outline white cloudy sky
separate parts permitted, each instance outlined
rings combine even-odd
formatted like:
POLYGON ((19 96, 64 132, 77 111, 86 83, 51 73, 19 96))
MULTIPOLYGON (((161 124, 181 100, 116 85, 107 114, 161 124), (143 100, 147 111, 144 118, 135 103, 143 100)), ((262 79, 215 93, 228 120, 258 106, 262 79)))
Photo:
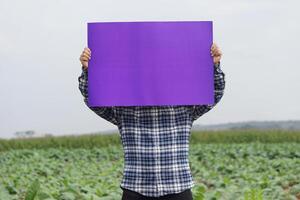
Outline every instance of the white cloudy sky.
POLYGON ((221 67, 226 75, 226 89, 223 99, 213 110, 197 120, 195 124, 211 124, 252 120, 276 120, 299 119, 300 113, 300 74, 300 70, 298 61, 300 28, 299 24, 300 14, 298 10, 300 2, 296 0, 242 0, 238 1, 230 0, 225 1, 219 0, 202 1, 196 0, 158 0, 154 1, 138 0, 98 0, 82 1, 60 0, 47 0, 43 1, 33 0, 22 1, 18 0, 0 0, 0 83, 1 87, 0 104, 0 137, 11 137, 17 131, 34 130, 39 133, 67 134, 91 132, 115 128, 112 124, 100 118, 86 107, 78 89, 78 77, 81 71, 78 58, 83 49, 87 44, 87 22, 116 21, 210 20, 214 21, 214 40, 221 48, 224 54, 221 67))

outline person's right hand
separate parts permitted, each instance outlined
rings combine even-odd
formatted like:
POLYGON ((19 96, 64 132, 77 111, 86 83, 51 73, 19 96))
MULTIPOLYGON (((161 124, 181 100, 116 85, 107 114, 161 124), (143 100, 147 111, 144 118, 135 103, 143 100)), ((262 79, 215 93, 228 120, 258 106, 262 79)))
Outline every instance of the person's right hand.
POLYGON ((80 60, 81 63, 83 68, 84 68, 86 71, 88 67, 88 63, 91 58, 91 50, 87 47, 85 47, 81 55, 79 60, 80 60))

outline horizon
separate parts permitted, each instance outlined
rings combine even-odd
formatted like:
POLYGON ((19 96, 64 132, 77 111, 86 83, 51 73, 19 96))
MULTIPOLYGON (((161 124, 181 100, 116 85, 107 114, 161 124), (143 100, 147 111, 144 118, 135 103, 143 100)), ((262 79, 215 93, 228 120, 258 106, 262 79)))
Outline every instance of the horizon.
MULTIPOLYGON (((257 123, 285 123, 292 122, 299 123, 300 125, 300 120, 254 120, 250 120, 248 121, 226 122, 222 123, 210 124, 203 124, 199 123, 194 125, 191 130, 192 131, 199 129, 199 126, 207 127, 214 126, 219 126, 233 124, 238 124, 257 123)), ((29 137, 45 137, 48 135, 52 137, 67 136, 79 136, 93 134, 98 134, 100 133, 102 135, 115 133, 119 133, 118 127, 113 129, 107 129, 103 131, 100 130, 91 132, 73 133, 65 134, 61 134, 59 135, 48 132, 46 133, 38 133, 31 129, 27 130, 20 131, 18 132, 34 131, 34 135, 29 137)), ((9 139, 24 138, 16 136, 16 133, 9 137, 0 137, 0 139, 9 139)), ((282 129, 282 128, 279 130, 293 130, 291 129, 282 129)), ((270 128, 264 128, 266 129, 261 129, 263 130, 267 130, 270 128)), ((296 129, 296 131, 300 131, 300 127, 299 129, 296 129)), ((227 129, 220 129, 223 130, 229 130, 227 129)), ((25 136, 26 138, 28 137, 26 136, 25 136)))

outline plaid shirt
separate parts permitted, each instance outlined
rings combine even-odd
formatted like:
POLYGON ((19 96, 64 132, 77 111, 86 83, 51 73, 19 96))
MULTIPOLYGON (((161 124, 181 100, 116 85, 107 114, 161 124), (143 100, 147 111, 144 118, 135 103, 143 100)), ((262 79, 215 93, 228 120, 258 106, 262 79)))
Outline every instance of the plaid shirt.
MULTIPOLYGON (((99 116, 117 126, 119 130, 124 152, 124 169, 123 178, 120 185, 121 188, 125 188, 139 193, 145 196, 155 197, 182 192, 187 189, 192 188, 195 184, 192 177, 188 159, 190 130, 194 121, 214 107, 222 98, 225 86, 225 76, 220 67, 220 63, 214 65, 214 86, 215 104, 209 105, 191 105, 159 106, 122 106, 100 107, 88 107, 94 112, 99 116)), ((88 71, 82 68, 82 74, 78 77, 79 85, 79 89, 84 98, 84 102, 88 106, 88 71)))

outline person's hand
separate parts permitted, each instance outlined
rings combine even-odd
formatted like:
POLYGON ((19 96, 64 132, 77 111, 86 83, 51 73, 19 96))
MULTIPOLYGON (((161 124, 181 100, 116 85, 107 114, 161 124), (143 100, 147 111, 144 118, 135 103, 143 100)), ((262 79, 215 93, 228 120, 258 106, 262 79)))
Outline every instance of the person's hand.
POLYGON ((214 43, 213 43, 211 47, 211 56, 213 57, 213 61, 215 64, 220 62, 222 55, 222 53, 219 47, 214 43))
POLYGON ((81 63, 83 68, 84 68, 86 71, 88 67, 88 63, 91 58, 91 50, 87 47, 85 47, 79 59, 81 63))

